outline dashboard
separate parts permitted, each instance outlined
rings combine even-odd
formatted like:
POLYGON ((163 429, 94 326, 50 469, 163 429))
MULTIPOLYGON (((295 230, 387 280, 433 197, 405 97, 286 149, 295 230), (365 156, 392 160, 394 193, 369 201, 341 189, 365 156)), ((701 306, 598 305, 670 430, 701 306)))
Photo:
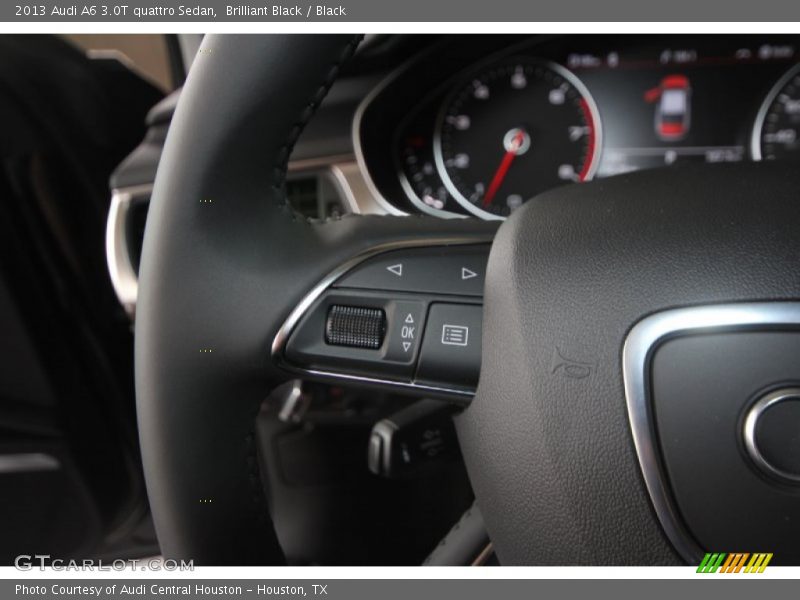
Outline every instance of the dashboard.
POLYGON ((426 214, 444 218, 504 219, 531 197, 552 188, 650 168, 680 169, 685 164, 800 159, 800 59, 796 36, 586 36, 520 38, 505 36, 450 36, 432 43, 392 71, 364 98, 354 116, 353 141, 356 158, 372 195, 395 212, 426 214))
MULTIPOLYGON (((685 164, 800 159, 800 36, 783 35, 565 35, 541 36, 477 35, 367 36, 296 143, 288 167, 287 200, 296 212, 311 220, 322 221, 348 214, 430 215, 441 218, 503 219, 532 197, 549 189, 651 168, 679 169, 685 164)), ((149 201, 163 142, 179 95, 178 91, 150 112, 146 139, 114 173, 106 241, 110 275, 121 303, 134 315, 137 293, 138 264, 149 201)))

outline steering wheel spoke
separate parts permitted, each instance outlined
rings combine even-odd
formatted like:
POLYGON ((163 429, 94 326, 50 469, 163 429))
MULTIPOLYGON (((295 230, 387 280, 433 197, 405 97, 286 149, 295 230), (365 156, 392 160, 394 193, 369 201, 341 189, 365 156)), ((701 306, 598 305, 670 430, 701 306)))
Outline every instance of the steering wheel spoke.
POLYGON ((382 218, 373 223, 358 218, 353 224, 361 231, 351 231, 346 239, 363 240, 366 236, 374 241, 323 276, 297 304, 276 333, 271 349, 274 362, 288 371, 309 378, 363 385, 386 387, 416 395, 424 394, 464 403, 471 398, 478 379, 480 364, 482 301, 486 267, 494 227, 465 221, 447 221, 382 218), (404 232, 400 238, 390 233, 397 224, 404 232))

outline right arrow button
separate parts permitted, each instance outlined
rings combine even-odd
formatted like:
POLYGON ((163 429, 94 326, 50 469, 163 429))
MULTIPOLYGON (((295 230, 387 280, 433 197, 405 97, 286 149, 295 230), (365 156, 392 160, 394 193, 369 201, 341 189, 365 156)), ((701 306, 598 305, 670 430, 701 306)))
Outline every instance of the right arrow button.
POLYGON ((372 258, 359 265, 336 282, 335 287, 452 295, 482 296, 487 262, 490 247, 487 243, 461 246, 456 245, 427 247, 393 251, 372 258))

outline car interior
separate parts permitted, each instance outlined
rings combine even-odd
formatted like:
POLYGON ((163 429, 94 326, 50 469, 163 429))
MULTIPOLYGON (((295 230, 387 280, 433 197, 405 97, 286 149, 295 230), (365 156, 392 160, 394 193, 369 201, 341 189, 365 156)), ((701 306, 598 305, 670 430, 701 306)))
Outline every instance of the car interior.
POLYGON ((0 561, 10 565, 19 554, 120 559, 160 556, 213 565, 693 565, 709 550, 774 552, 773 565, 800 563, 800 287, 797 225, 800 221, 800 38, 790 35, 179 35, 0 36, 0 114, 3 118, 0 231, 0 561))

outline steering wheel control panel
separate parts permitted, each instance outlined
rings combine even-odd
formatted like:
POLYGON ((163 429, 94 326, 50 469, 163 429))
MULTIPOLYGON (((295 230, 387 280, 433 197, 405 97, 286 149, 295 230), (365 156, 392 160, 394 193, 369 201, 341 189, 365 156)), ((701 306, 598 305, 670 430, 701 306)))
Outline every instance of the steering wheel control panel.
POLYGON ((366 258, 319 287, 310 302, 301 303, 302 313, 290 318, 274 348, 287 367, 307 374, 365 383, 386 384, 415 389, 432 395, 453 396, 470 399, 479 378, 481 354, 482 298, 489 244, 431 246, 392 250, 366 258))

